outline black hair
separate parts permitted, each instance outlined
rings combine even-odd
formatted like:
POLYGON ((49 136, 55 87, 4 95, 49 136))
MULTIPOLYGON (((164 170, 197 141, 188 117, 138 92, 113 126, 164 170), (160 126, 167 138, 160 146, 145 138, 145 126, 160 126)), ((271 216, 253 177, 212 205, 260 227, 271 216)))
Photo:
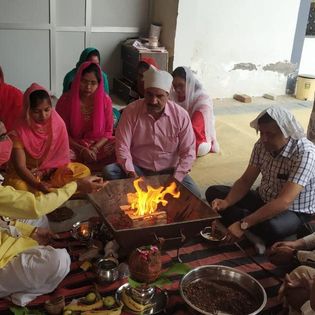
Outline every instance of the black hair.
POLYGON ((277 122, 267 113, 266 113, 258 119, 258 124, 268 123, 275 122, 277 122))
POLYGON ((99 66, 97 64, 93 63, 92 62, 89 66, 82 71, 82 76, 86 74, 87 73, 91 73, 92 71, 95 75, 97 79, 98 83, 100 83, 101 79, 100 75, 99 66))
POLYGON ((51 106, 51 100, 49 95, 47 91, 43 90, 36 90, 31 93, 29 97, 30 101, 30 109, 36 109, 36 108, 39 104, 45 100, 48 100, 51 106))
POLYGON ((95 56, 97 56, 100 62, 100 54, 98 50, 94 50, 92 51, 87 55, 86 60, 87 61, 88 61, 90 57, 95 56))
POLYGON ((149 69, 150 68, 150 64, 146 63, 148 62, 143 61, 139 61, 138 63, 138 67, 136 68, 140 69, 144 69, 145 71, 149 69))
POLYGON ((179 77, 185 80, 186 82, 186 72, 184 68, 182 67, 178 67, 172 72, 172 76, 175 77, 179 77))

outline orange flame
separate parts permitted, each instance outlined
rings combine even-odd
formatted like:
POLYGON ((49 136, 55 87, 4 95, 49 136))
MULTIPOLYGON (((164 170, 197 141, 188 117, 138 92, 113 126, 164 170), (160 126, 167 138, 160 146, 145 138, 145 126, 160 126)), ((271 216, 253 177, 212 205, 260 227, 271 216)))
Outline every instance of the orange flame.
POLYGON ((167 194, 171 194, 175 198, 180 198, 180 192, 175 190, 177 187, 175 182, 173 182, 166 188, 162 187, 154 188, 148 184, 147 191, 143 191, 139 185, 140 181, 143 182, 143 178, 139 178, 134 180, 133 184, 137 192, 127 194, 128 202, 133 210, 135 210, 134 215, 138 216, 142 216, 147 214, 151 214, 156 211, 160 202, 163 206, 167 205, 168 201, 163 198, 167 194))

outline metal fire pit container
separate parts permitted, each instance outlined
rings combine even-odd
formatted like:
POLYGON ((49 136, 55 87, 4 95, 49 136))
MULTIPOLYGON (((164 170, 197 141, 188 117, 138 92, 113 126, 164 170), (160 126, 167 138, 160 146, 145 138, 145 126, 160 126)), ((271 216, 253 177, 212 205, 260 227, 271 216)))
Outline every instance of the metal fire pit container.
POLYGON ((105 222, 113 234, 120 247, 127 252, 131 252, 134 248, 145 245, 161 243, 165 243, 165 247, 177 246, 186 240, 195 236, 206 226, 208 226, 212 220, 220 217, 217 212, 212 209, 204 202, 197 197, 188 189, 179 182, 167 175, 154 176, 144 177, 144 183, 143 188, 149 185, 155 188, 162 186, 166 187, 173 181, 177 183, 177 188, 180 192, 180 198, 176 199, 169 195, 164 196, 168 203, 165 207, 159 206, 158 211, 166 211, 167 217, 167 223, 163 224, 155 224, 153 223, 143 227, 121 226, 123 220, 121 206, 128 204, 127 197, 127 193, 132 193, 136 191, 133 185, 134 178, 115 180, 110 181, 105 188, 98 192, 89 195, 89 199, 105 222))

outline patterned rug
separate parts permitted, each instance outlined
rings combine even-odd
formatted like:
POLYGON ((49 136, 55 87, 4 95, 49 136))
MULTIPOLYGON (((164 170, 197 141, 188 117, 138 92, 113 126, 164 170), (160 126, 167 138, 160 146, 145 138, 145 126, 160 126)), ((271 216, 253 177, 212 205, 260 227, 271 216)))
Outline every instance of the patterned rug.
MULTIPOLYGON (((246 254, 238 249, 235 245, 214 246, 197 237, 194 241, 187 244, 180 249, 180 257, 183 262, 193 268, 200 266, 212 264, 232 267, 249 274, 259 281, 265 289, 268 297, 268 301, 264 311, 260 314, 269 315, 277 314, 281 310, 281 306, 276 298, 280 283, 278 279, 283 277, 287 271, 271 264, 266 256, 257 256, 253 248, 245 241, 241 243, 242 247, 246 250, 246 254), (253 258, 258 264, 252 261, 253 258)), ((56 247, 67 247, 72 257, 72 261, 71 271, 67 277, 61 283, 54 293, 60 295, 65 295, 67 303, 73 298, 81 297, 92 291, 96 282, 95 274, 91 271, 84 271, 79 267, 82 263, 77 261, 78 257, 78 252, 83 249, 79 242, 71 238, 69 233, 62 233, 63 240, 55 244, 56 247)), ((169 300, 164 314, 194 314, 185 303, 181 297, 179 291, 179 286, 180 276, 171 276, 172 284, 163 288, 168 291, 169 300)), ((108 295, 114 295, 116 290, 128 280, 124 279, 108 285, 97 285, 98 290, 103 296, 108 295)), ((164 251, 162 257, 163 269, 168 269, 172 264, 177 262, 177 250, 170 250, 164 251)), ((28 307, 32 309, 41 309, 45 301, 49 299, 51 295, 43 295, 34 300, 28 307)), ((3 299, 0 302, 0 314, 6 314, 11 302, 3 299)), ((124 312, 121 314, 129 314, 124 312)))

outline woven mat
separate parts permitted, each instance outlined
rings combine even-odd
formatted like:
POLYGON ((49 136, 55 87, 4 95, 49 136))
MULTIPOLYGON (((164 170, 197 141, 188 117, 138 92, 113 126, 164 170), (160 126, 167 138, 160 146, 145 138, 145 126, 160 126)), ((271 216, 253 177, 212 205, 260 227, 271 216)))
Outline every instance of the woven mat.
MULTIPOLYGON (((194 241, 184 246, 180 251, 180 256, 183 262, 194 268, 199 266, 211 264, 218 264, 236 268, 251 275, 255 278, 262 284, 266 291, 268 298, 267 306, 261 314, 275 314, 282 308, 276 298, 278 289, 280 285, 278 281, 272 276, 272 272, 277 277, 283 277, 287 271, 275 266, 269 262, 267 256, 256 256, 253 248, 247 244, 242 246, 267 270, 264 270, 250 259, 233 245, 214 247, 198 238, 194 241)), ((76 255, 75 246, 80 250, 80 243, 70 238, 70 233, 62 233, 63 240, 55 244, 58 247, 70 247, 72 259, 71 271, 54 292, 65 296, 68 303, 72 298, 82 297, 88 293, 94 288, 95 278, 95 274, 91 271, 84 271, 79 268, 80 264, 77 260, 78 256, 76 255)), ((178 290, 179 286, 180 276, 171 276, 172 284, 164 288, 169 292, 169 300, 167 308, 167 314, 174 314, 178 315, 183 314, 193 315, 181 297, 178 290)), ((127 280, 120 280, 108 285, 98 285, 98 289, 102 295, 114 295, 116 290, 127 280)), ((163 270, 168 268, 176 261, 176 250, 170 250, 162 253, 163 270)), ((31 308, 42 308, 44 302, 51 297, 48 295, 42 295, 33 301, 29 306, 31 308)), ((11 303, 3 299, 0 302, 0 313, 3 314, 9 307, 11 303)), ((122 314, 128 314, 123 312, 122 314)))

